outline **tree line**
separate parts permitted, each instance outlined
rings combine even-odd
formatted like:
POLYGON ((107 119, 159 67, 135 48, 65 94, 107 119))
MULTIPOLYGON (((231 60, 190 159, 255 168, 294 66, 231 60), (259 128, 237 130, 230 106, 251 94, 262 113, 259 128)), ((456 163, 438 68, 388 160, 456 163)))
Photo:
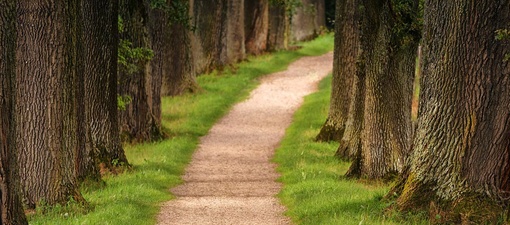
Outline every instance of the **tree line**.
POLYGON ((195 78, 199 74, 226 67, 243 60, 249 55, 288 48, 292 42, 310 39, 319 34, 325 25, 326 0, 261 0, 253 1, 231 0, 68 0, 23 1, 0 0, 0 203, 0 224, 27 224, 23 209, 33 209, 41 204, 50 205, 61 204, 71 200, 85 202, 78 189, 79 184, 85 180, 100 181, 103 172, 116 173, 129 165, 122 146, 122 142, 138 142, 159 140, 165 136, 161 129, 161 97, 200 90, 195 78))
POLYGON ((358 179, 397 181, 385 199, 391 203, 389 208, 405 212, 427 211, 431 223, 450 224, 489 224, 506 223, 510 193, 510 74, 508 31, 510 23, 510 0, 487 1, 460 0, 456 1, 426 0, 337 0, 336 10, 334 66, 331 101, 328 117, 316 139, 320 141, 339 141, 340 145, 336 154, 339 158, 353 162, 345 176, 358 179), (412 118, 411 109, 415 71, 418 62, 420 70, 419 85, 420 90, 417 120, 412 118), (416 61, 419 44, 423 50, 420 59, 416 61))

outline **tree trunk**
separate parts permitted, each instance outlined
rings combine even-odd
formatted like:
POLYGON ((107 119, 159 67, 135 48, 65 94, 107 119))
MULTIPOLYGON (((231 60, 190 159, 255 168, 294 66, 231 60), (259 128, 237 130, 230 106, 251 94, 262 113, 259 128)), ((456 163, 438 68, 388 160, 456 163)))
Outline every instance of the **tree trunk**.
POLYGON ((267 50, 274 51, 283 49, 287 49, 288 45, 288 39, 287 41, 288 34, 286 33, 288 24, 288 16, 287 16, 284 3, 270 2, 269 5, 269 18, 268 27, 267 46, 267 50))
POLYGON ((192 0, 192 13, 193 23, 196 29, 192 38, 193 57, 197 74, 210 72, 216 68, 220 67, 221 42, 223 32, 222 31, 222 12, 223 0, 192 0))
POLYGON ((349 111, 349 107, 353 93, 353 82, 356 72, 356 62, 358 58, 359 50, 359 14, 358 10, 352 10, 357 8, 359 4, 357 0, 349 0, 347 1, 337 0, 337 13, 335 29, 335 44, 334 55, 333 74, 332 89, 328 117, 320 132, 316 138, 317 141, 340 141, 344 134, 349 111))
POLYGON ((226 10, 222 15, 223 30, 224 34, 221 40, 222 45, 223 49, 221 51, 220 60, 223 65, 230 65, 238 62, 242 60, 246 57, 246 51, 244 43, 245 38, 244 29, 244 0, 223 0, 223 6, 227 6, 222 10, 226 10))
POLYGON ((326 29, 326 4, 325 0, 315 0, 315 9, 316 15, 314 21, 315 29, 317 34, 321 34, 322 31, 326 29))
MULTIPOLYGON (((161 139, 162 135, 159 123, 160 119, 153 114, 153 109, 161 107, 160 101, 152 101, 151 96, 154 96, 152 85, 158 85, 160 84, 153 84, 149 59, 143 58, 133 58, 128 60, 130 64, 134 65, 134 70, 129 70, 122 66, 119 72, 119 81, 118 92, 120 96, 128 96, 129 102, 123 110, 120 110, 119 115, 121 139, 125 141, 149 141, 161 139)), ((149 50, 150 44, 147 24, 148 18, 148 5, 143 0, 120 0, 120 15, 123 21, 123 30, 120 34, 120 39, 132 42, 132 49, 142 49, 149 50)))
POLYGON ((83 112, 83 93, 80 93, 82 82, 83 72, 78 63, 81 54, 78 27, 79 1, 59 1, 55 0, 42 2, 38 1, 19 1, 18 6, 18 23, 16 64, 17 68, 17 79, 16 108, 18 160, 20 167, 21 186, 25 203, 31 208, 42 202, 51 205, 58 203, 66 203, 71 197, 79 201, 83 200, 79 192, 76 180, 75 165, 76 153, 84 147, 84 128, 80 122, 85 120, 83 112))
MULTIPOLYGON (((151 71, 153 79, 153 84, 162 83, 160 94, 155 92, 151 101, 157 102, 161 97, 158 95, 169 96, 179 95, 188 91, 195 92, 198 88, 196 81, 191 48, 190 29, 192 29, 187 18, 178 18, 173 21, 168 19, 174 17, 169 13, 178 13, 174 10, 186 10, 186 12, 178 12, 187 15, 189 10, 188 0, 176 0, 167 2, 167 6, 171 9, 170 11, 156 8, 150 10, 149 27, 149 31, 151 38, 152 49, 155 49, 154 57, 151 61, 151 71), (188 6, 184 8, 175 7, 173 4, 181 6, 188 6)), ((154 109, 153 113, 156 117, 160 117, 161 112, 154 109)))
MULTIPOLYGON (((177 67, 172 65, 169 51, 171 43, 171 39, 169 25, 168 16, 164 10, 159 8, 150 8, 149 11, 149 28, 148 26, 150 37, 151 49, 155 49, 153 58, 152 58, 150 67, 152 79, 150 84, 160 84, 159 88, 155 88, 159 85, 151 85, 152 89, 151 95, 149 98, 149 102, 155 104, 161 104, 161 98, 164 94, 166 89, 172 89, 165 86, 170 84, 163 83, 164 77, 170 77, 173 69, 177 67)), ((158 120, 158 124, 161 124, 161 107, 153 107, 152 113, 158 120)))
POLYGON ((0 0, 0 98, 0 224, 5 225, 20 225, 27 224, 26 218, 22 207, 19 189, 19 180, 17 158, 16 160, 17 151, 15 138, 16 124, 14 120, 15 98, 15 84, 16 70, 15 66, 16 36, 16 1, 4 0, 0 0))
POLYGON ((361 168, 351 168, 346 176, 363 177, 371 179, 385 178, 401 171, 409 150, 412 124, 411 119, 411 106, 412 88, 414 75, 415 61, 419 37, 413 36, 411 32, 395 32, 395 27, 402 27, 411 26, 405 20, 408 13, 416 12, 418 2, 413 0, 398 4, 408 4, 412 12, 397 12, 397 15, 393 15, 393 7, 390 1, 363 0, 364 13, 361 25, 361 40, 363 67, 365 75, 365 92, 363 120, 361 135, 361 154, 358 153, 352 166, 361 168))
POLYGON ((402 193, 397 202, 401 209, 429 208, 432 213, 440 215, 439 223, 486 224, 497 223, 503 212, 501 204, 507 205, 510 194, 510 112, 510 63, 504 59, 510 45, 494 39, 494 30, 507 28, 510 20, 510 1, 449 1, 429 0, 425 2, 424 24, 423 57, 419 111, 417 127, 413 145, 414 149, 411 161, 411 169, 402 193))
POLYGON ((301 0, 301 5, 296 9, 296 13, 292 16, 291 27, 291 41, 303 41, 310 40, 316 37, 320 33, 321 26, 325 26, 325 5, 324 0, 301 0))
POLYGON ((196 29, 192 38, 193 60, 196 67, 196 73, 198 74, 210 72, 215 69, 221 69, 225 66, 238 62, 245 58, 245 46, 244 42, 245 38, 244 29, 244 0, 193 0, 191 4, 193 13, 192 18, 196 29))
POLYGON ((245 16, 246 52, 249 54, 253 54, 257 55, 263 53, 267 48, 267 40, 269 25, 269 0, 252 0, 245 3, 245 16))
POLYGON ((117 94, 117 61, 118 39, 118 0, 97 0, 95 1, 82 1, 84 54, 85 82, 85 98, 87 130, 87 143, 85 152, 80 160, 78 170, 78 174, 81 179, 89 177, 98 178, 98 168, 113 170, 116 165, 124 164, 128 164, 125 154, 120 142, 120 137, 118 123, 117 94))

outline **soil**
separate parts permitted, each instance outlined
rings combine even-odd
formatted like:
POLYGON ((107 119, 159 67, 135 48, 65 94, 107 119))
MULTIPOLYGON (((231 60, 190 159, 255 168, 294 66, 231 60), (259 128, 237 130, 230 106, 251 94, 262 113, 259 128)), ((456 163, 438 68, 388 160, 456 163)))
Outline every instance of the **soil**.
POLYGON ((275 196, 280 190, 282 185, 275 180, 280 176, 275 170, 277 165, 271 162, 272 157, 292 119, 293 114, 303 101, 303 97, 315 91, 317 87, 317 83, 332 70, 333 54, 329 53, 321 56, 301 58, 290 65, 287 70, 262 77, 260 86, 252 91, 248 99, 234 106, 228 114, 212 127, 207 135, 202 138, 199 146, 195 153, 182 178, 185 183, 170 190, 177 198, 163 204, 158 217, 158 224, 164 225, 207 224, 241 224, 246 225, 265 224, 291 224, 291 220, 284 215, 285 209, 275 196))

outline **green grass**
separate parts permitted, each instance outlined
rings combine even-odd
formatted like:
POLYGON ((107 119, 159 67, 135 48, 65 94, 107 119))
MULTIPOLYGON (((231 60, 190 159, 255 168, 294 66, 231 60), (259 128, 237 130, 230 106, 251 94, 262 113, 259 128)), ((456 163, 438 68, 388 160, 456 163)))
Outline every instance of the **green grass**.
POLYGON ((333 156, 339 144, 333 142, 329 143, 317 143, 312 141, 318 133, 327 116, 328 111, 331 82, 331 75, 320 82, 320 91, 306 97, 303 105, 296 113, 292 124, 287 130, 283 140, 275 155, 274 161, 279 164, 278 170, 281 174, 280 181, 285 185, 279 195, 281 200, 288 209, 286 213, 297 224, 329 224, 333 225, 346 224, 427 224, 420 215, 408 215, 404 220, 400 214, 384 215, 383 211, 389 204, 380 200, 388 191, 390 186, 379 183, 373 184, 342 178, 350 164, 338 160, 333 156))
POLYGON ((105 186, 83 185, 82 194, 90 205, 87 209, 75 203, 70 203, 65 206, 58 206, 44 209, 35 214, 29 216, 29 224, 38 224, 64 225, 73 224, 110 224, 114 225, 149 224, 155 224, 159 206, 163 202, 173 198, 168 189, 182 182, 180 177, 198 143, 200 137, 206 134, 213 124, 227 112, 233 104, 247 97, 249 93, 258 83, 257 78, 263 75, 284 70, 290 62, 294 61, 302 56, 321 55, 333 49, 333 35, 329 34, 307 43, 302 44, 303 48, 294 52, 284 51, 250 58, 246 61, 235 66, 235 73, 228 69, 220 73, 214 73, 200 76, 197 80, 202 89, 198 94, 188 94, 178 97, 162 99, 162 121, 163 129, 169 134, 169 138, 161 142, 127 146, 125 148, 128 159, 133 166, 133 170, 117 176, 105 177, 105 186))

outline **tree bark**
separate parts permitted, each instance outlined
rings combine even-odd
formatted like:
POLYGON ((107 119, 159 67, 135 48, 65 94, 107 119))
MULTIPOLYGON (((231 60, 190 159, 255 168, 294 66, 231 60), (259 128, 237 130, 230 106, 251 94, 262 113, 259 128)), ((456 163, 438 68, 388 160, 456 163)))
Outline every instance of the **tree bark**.
POLYGON ((117 93, 117 66, 118 36, 118 0, 99 0, 95 1, 82 1, 84 56, 84 73, 85 77, 84 81, 85 89, 85 99, 87 131, 87 141, 86 150, 78 160, 78 175, 80 179, 90 177, 95 179, 99 178, 99 168, 113 170, 116 165, 125 164, 127 166, 128 162, 120 142, 120 136, 118 124, 117 93))
POLYGON ((291 27, 291 41, 303 41, 310 40, 314 38, 319 34, 321 27, 325 27, 325 5, 324 0, 301 0, 301 6, 296 9, 296 13, 292 16, 291 27))
MULTIPOLYGON (((159 140, 163 135, 161 131, 159 121, 161 120, 153 114, 153 109, 161 107, 160 101, 152 101, 151 96, 157 97, 153 92, 156 88, 152 85, 160 85, 152 82, 152 77, 150 65, 150 60, 133 58, 130 63, 135 64, 135 71, 128 71, 125 69, 119 69, 119 81, 118 92, 120 96, 129 96, 130 101, 124 110, 120 110, 119 115, 121 140, 126 141, 146 141, 159 140)), ((123 20, 123 26, 124 30, 120 33, 120 39, 126 40, 132 43, 132 48, 150 49, 148 29, 148 5, 143 0, 120 0, 120 15, 123 20)))
POLYGON ((328 117, 320 132, 316 138, 317 141, 340 141, 344 134, 349 113, 349 107, 353 93, 353 82, 356 72, 356 62, 358 59, 360 45, 359 36, 359 14, 358 10, 352 10, 357 8, 359 4, 357 0, 349 0, 347 1, 337 0, 337 14, 335 28, 335 42, 333 71, 332 90, 330 100, 330 105, 328 117))
POLYGON ((288 45, 288 38, 289 34, 287 34, 287 27, 289 26, 287 13, 286 12, 284 3, 270 2, 269 5, 269 18, 268 27, 267 46, 267 50, 272 51, 287 49, 288 45))
POLYGON ((267 50, 267 40, 269 25, 269 0, 253 0, 245 2, 245 28, 246 40, 245 44, 247 53, 257 55, 262 53, 267 50))
MULTIPOLYGON (((149 101, 152 106, 152 104, 161 105, 161 98, 167 90, 171 90, 173 88, 166 88, 167 84, 163 82, 164 77, 171 77, 173 69, 177 67, 172 65, 169 51, 171 43, 171 38, 169 26, 168 16, 164 10, 159 8, 150 8, 149 11, 149 28, 148 26, 150 37, 151 49, 155 49, 153 58, 152 58, 150 67, 152 79, 150 84, 161 84, 159 88, 155 88, 159 85, 151 85, 152 89, 151 96, 149 96, 149 101)), ((161 107, 153 107, 152 113, 158 120, 158 124, 161 124, 161 107)))
POLYGON ((65 1, 49 0, 44 2, 36 1, 19 1, 18 6, 18 12, 17 53, 16 57, 17 73, 16 113, 17 129, 16 133, 21 183, 24 200, 29 208, 33 208, 39 203, 44 202, 50 205, 67 202, 71 197, 78 201, 83 201, 77 187, 75 163, 76 153, 84 147, 84 125, 80 122, 85 120, 83 112, 83 94, 80 87, 83 83, 83 72, 78 62, 80 55, 79 24, 79 1, 65 1))
MULTIPOLYGON (((155 102, 159 101, 160 95, 165 96, 173 96, 182 94, 188 91, 193 92, 199 88, 196 82, 196 74, 193 61, 190 35, 191 25, 184 22, 185 18, 177 18, 180 20, 172 21, 168 20, 173 16, 168 13, 178 13, 171 10, 167 11, 156 8, 150 10, 149 27, 149 31, 151 38, 151 46, 154 50, 154 57, 151 61, 151 71, 153 79, 153 84, 161 83, 160 94, 155 92, 151 101, 155 102)), ((185 0, 174 0, 167 2, 167 6, 176 10, 184 10, 181 8, 178 9, 171 4, 187 5, 189 12, 189 1, 185 0)), ((154 108, 153 113, 159 119, 161 112, 154 108)), ((186 11, 185 15, 189 14, 186 11)))
POLYGON ((16 1, 4 0, 0 0, 0 224, 5 225, 19 225, 28 224, 22 207, 19 186, 18 166, 16 157, 17 151, 15 138, 16 124, 14 119, 15 99, 16 90, 15 86, 16 70, 15 66, 16 36, 16 1))
POLYGON ((245 58, 245 46, 244 42, 245 38, 244 29, 244 0, 193 0, 191 5, 193 14, 192 17, 196 29, 192 38, 193 57, 196 68, 196 73, 198 74, 210 72, 215 69, 221 69, 224 67, 237 62, 245 58))
POLYGON ((223 49, 220 58, 222 65, 230 65, 238 62, 242 60, 246 57, 246 51, 244 43, 245 38, 244 29, 244 0, 222 0, 224 1, 223 5, 227 7, 222 10, 227 10, 222 14, 223 32, 226 33, 222 36, 224 37, 221 41, 223 49))
POLYGON ((405 21, 409 17, 405 13, 416 13, 418 1, 399 2, 399 4, 408 4, 409 8, 414 11, 408 12, 400 11, 394 16, 392 2, 386 1, 363 0, 364 13, 361 25, 361 42, 363 66, 365 77, 365 92, 363 120, 361 135, 361 154, 358 153, 351 167, 361 167, 350 169, 346 176, 357 177, 365 177, 371 179, 387 178, 398 173, 402 170, 409 150, 412 125, 411 118, 411 106, 412 88, 414 76, 415 61, 419 37, 415 36, 409 31, 397 33, 395 27, 407 28, 412 21, 405 21))
POLYGON ((197 74, 210 72, 216 68, 219 68, 221 64, 219 59, 221 54, 221 39, 224 38, 222 30, 222 25, 221 21, 222 17, 222 12, 223 0, 192 0, 193 24, 196 28, 192 39, 193 57, 196 67, 197 74))
POLYGON ((509 112, 510 102, 510 63, 503 60, 509 48, 509 44, 494 39, 495 30, 508 28, 510 17, 510 1, 449 1, 429 0, 425 2, 424 23, 424 31, 421 88, 417 128, 413 144, 414 149, 411 161, 411 169, 404 188, 397 202, 401 209, 428 208, 432 213, 441 215, 439 223, 458 223, 495 224, 503 213, 503 205, 507 205, 510 191, 510 116, 509 112), (437 203, 435 207, 430 207, 432 201, 437 203))

